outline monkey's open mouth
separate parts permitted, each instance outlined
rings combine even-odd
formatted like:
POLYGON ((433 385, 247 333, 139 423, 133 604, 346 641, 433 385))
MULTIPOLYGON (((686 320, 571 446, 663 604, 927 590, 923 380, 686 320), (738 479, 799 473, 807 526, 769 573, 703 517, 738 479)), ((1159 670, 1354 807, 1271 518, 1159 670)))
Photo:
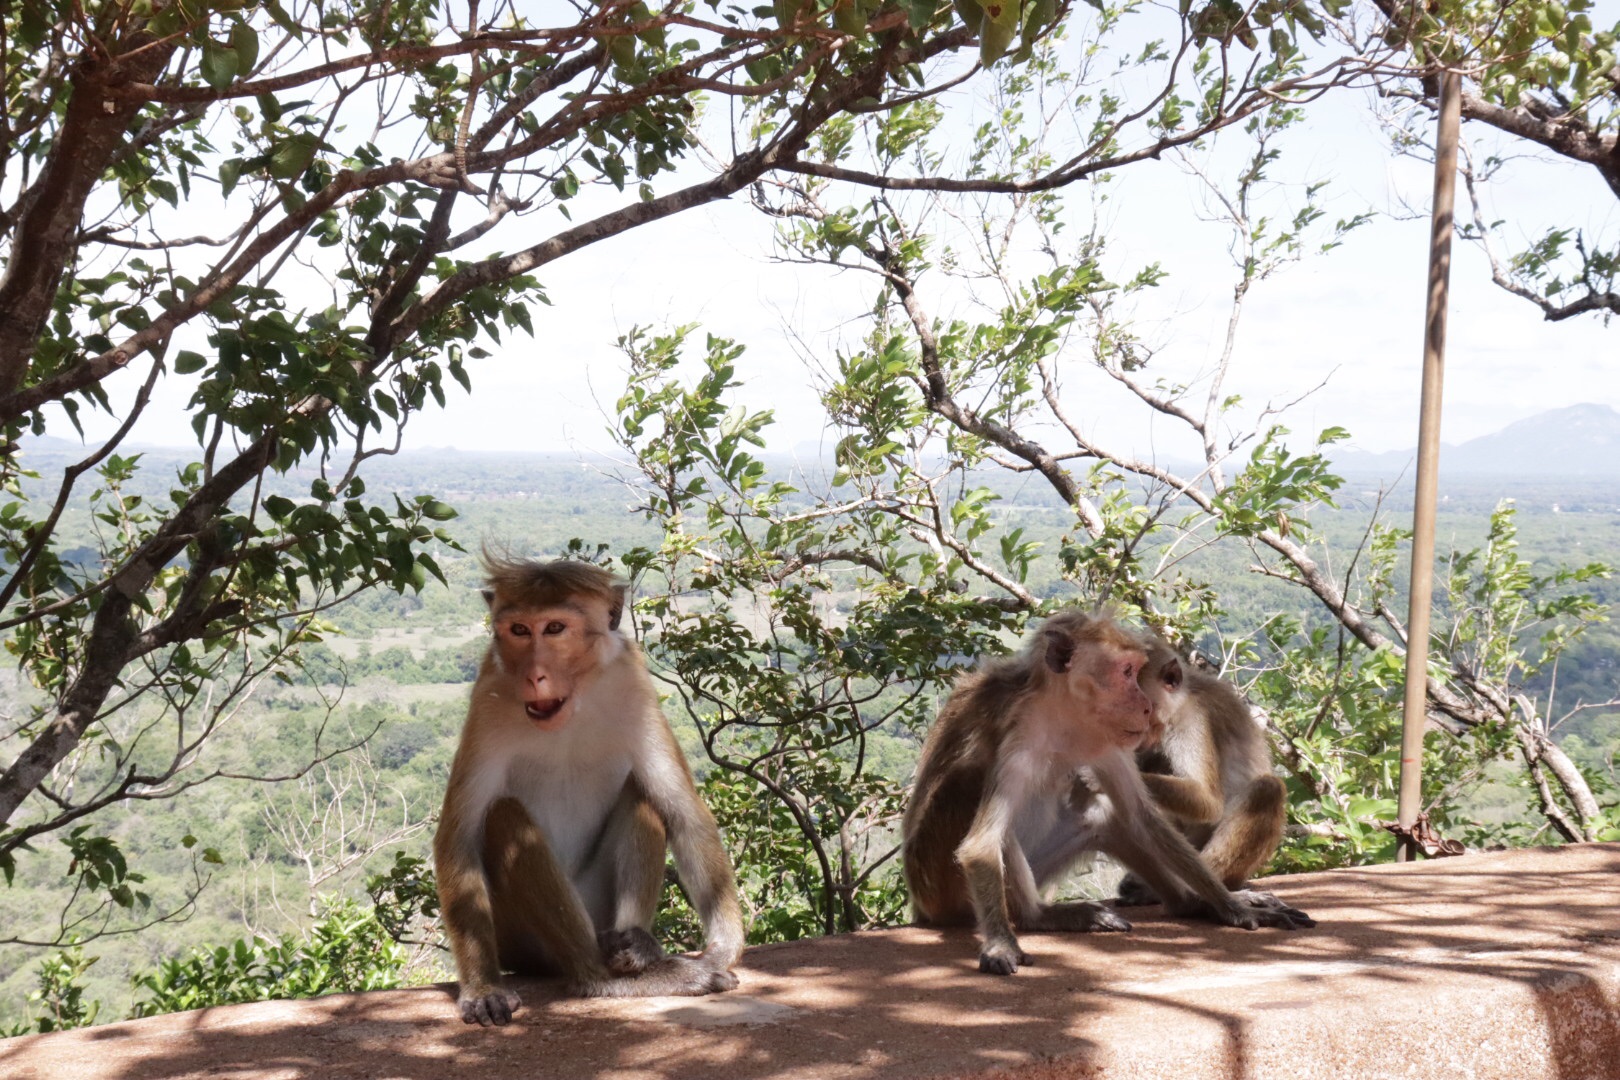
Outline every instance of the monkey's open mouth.
POLYGON ((568 699, 563 698, 540 701, 530 701, 525 703, 525 711, 530 719, 543 724, 555 718, 562 710, 568 699))

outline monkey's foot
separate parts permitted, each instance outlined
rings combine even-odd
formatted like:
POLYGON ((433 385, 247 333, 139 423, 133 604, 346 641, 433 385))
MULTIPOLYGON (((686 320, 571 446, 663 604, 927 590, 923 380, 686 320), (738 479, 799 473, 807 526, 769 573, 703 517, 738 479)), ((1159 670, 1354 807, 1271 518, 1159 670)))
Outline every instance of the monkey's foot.
POLYGON ((611 973, 618 976, 636 975, 664 958, 665 954, 655 938, 645 929, 638 927, 622 930, 607 930, 597 933, 597 940, 604 964, 611 973))
POLYGON ((680 956, 667 956, 635 975, 615 977, 600 981, 573 985, 569 990, 577 996, 596 997, 700 996, 734 989, 738 984, 737 976, 725 969, 717 969, 711 962, 680 956))
POLYGON ((513 1014, 522 1003, 517 993, 501 987, 493 987, 480 990, 463 990, 458 1000, 461 1016, 465 1024, 477 1023, 481 1026, 502 1026, 510 1022, 513 1014))
POLYGON ((999 975, 1010 975, 1016 973, 1020 965, 1033 967, 1033 960, 1020 948, 1015 940, 1008 939, 1004 941, 988 942, 982 947, 979 957, 979 970, 985 973, 999 975))
POLYGON ((1121 906, 1141 906, 1159 903, 1161 899, 1143 881, 1131 874, 1127 874, 1119 883, 1116 903, 1121 906))

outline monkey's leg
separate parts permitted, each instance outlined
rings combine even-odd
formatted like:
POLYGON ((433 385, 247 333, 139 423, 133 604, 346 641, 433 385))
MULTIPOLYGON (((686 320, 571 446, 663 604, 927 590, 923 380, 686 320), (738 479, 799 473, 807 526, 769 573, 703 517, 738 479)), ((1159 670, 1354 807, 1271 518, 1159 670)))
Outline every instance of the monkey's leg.
POLYGON ((1283 833, 1286 810, 1286 788, 1279 778, 1267 775, 1255 779, 1237 803, 1230 808, 1202 850, 1204 861, 1228 889, 1235 891, 1244 889, 1246 880, 1262 868, 1276 851, 1283 833))
POLYGON ((637 975, 614 977, 606 970, 591 919, 572 882, 553 857, 544 836, 517 800, 503 799, 496 802, 486 821, 485 862, 502 964, 517 973, 561 973, 568 979, 570 992, 582 996, 628 997, 707 994, 735 987, 735 976, 686 957, 664 957, 637 975))
POLYGON ((662 822, 634 779, 628 781, 610 813, 584 874, 601 879, 597 886, 606 891, 611 912, 597 938, 603 960, 612 975, 636 975, 664 958, 664 952, 651 932, 664 884, 666 833, 662 822))
POLYGON ((906 836, 902 855, 904 876, 915 919, 919 925, 944 926, 972 926, 976 919, 965 876, 955 857, 955 849, 966 835, 972 820, 972 811, 947 801, 935 800, 929 803, 926 811, 918 815, 921 824, 913 825, 914 832, 906 836))
POLYGON ((666 829, 640 787, 631 779, 610 812, 582 877, 593 894, 600 894, 611 913, 612 928, 595 935, 594 963, 586 973, 571 977, 571 992, 588 997, 696 996, 734 989, 738 979, 728 970, 716 970, 711 963, 682 956, 666 956, 649 931, 662 893, 666 829))
POLYGON ((606 977, 592 922, 570 878, 556 860, 545 837, 518 800, 507 797, 496 801, 486 817, 483 862, 488 882, 501 966, 519 974, 561 974, 576 983, 600 981, 606 977))

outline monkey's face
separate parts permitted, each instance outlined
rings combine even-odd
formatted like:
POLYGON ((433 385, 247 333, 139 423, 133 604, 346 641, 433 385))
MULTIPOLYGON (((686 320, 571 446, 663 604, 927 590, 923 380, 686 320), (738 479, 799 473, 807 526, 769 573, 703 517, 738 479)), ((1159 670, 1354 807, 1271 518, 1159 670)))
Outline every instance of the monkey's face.
POLYGON ((1116 747, 1132 753, 1145 743, 1156 740, 1158 735, 1153 704, 1139 686, 1139 675, 1147 656, 1138 649, 1104 644, 1096 661, 1094 678, 1100 689, 1098 715, 1111 727, 1116 747))
POLYGON ((1140 672, 1139 684, 1154 708, 1148 737, 1144 740, 1141 749, 1153 749, 1161 743, 1167 726, 1173 722, 1183 705, 1186 691, 1184 670, 1180 658, 1167 649, 1155 648, 1149 654, 1140 672))
POLYGON ((1052 671, 1062 676, 1075 713, 1093 726, 1092 737, 1130 753, 1155 736, 1155 708, 1138 681, 1148 654, 1122 632, 1097 640, 1075 640, 1065 634, 1049 632, 1045 662, 1052 671))
POLYGON ((500 669, 514 681, 514 690, 529 721, 542 730, 555 730, 565 725, 572 716, 574 699, 590 676, 600 665, 599 647, 608 631, 608 612, 605 604, 590 597, 576 597, 565 603, 546 607, 497 606, 493 616, 496 651, 500 669))

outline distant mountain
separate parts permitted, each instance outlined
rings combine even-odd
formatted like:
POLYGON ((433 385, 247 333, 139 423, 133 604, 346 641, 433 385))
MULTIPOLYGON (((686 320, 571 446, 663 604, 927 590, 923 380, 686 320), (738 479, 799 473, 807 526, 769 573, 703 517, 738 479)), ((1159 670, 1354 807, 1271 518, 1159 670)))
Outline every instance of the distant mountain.
POLYGON ((81 440, 71 439, 48 435, 36 435, 24 434, 19 441, 20 450, 30 453, 88 453, 87 445, 81 440))
MULTIPOLYGON (((1455 445, 1441 444, 1440 469, 1443 474, 1540 475, 1620 478, 1620 412, 1607 405, 1588 403, 1544 412, 1512 424, 1498 432, 1455 445)), ((1345 450, 1332 454, 1333 464, 1339 471, 1392 478, 1404 470, 1409 479, 1415 467, 1416 449, 1377 454, 1345 450)))

